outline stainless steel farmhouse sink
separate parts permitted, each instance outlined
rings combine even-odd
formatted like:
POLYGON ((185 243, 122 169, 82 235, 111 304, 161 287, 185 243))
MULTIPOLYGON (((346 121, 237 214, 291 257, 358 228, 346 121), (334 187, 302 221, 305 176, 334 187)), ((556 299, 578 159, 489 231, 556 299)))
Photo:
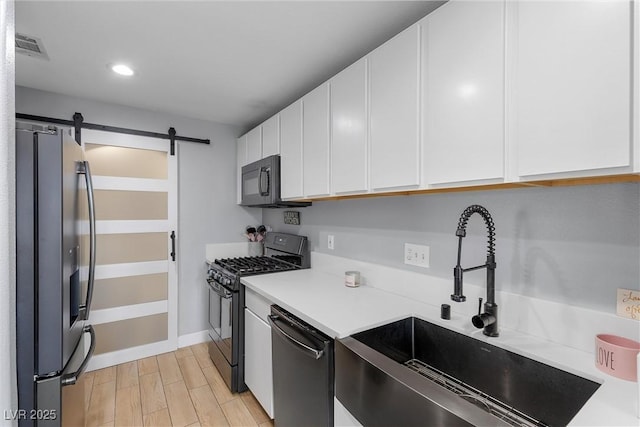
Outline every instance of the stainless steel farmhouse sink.
POLYGON ((519 425, 566 425, 599 387, 597 383, 417 318, 410 317, 335 341, 335 394, 344 406, 365 426, 519 425))

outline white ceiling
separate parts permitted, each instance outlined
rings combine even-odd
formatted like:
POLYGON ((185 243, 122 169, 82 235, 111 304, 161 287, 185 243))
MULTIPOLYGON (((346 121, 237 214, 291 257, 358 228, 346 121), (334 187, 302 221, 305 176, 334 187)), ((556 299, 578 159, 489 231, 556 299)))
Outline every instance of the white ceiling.
POLYGON ((283 108, 435 8, 441 2, 427 1, 142 1, 135 2, 94 1, 16 1, 16 32, 41 38, 49 56, 49 61, 18 55, 16 59, 16 84, 24 86, 69 95, 239 126, 246 128, 257 124, 283 108), (107 64, 118 61, 129 63, 137 72, 133 78, 119 77, 107 69, 107 64))

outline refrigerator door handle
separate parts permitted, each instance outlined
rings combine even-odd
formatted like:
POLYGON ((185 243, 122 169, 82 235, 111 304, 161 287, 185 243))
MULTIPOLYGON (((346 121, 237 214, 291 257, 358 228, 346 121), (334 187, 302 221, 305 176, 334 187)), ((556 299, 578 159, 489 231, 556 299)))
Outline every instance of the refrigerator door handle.
POLYGON ((86 368, 86 367, 94 352, 96 343, 94 328, 90 325, 88 325, 83 328, 83 333, 89 332, 91 338, 91 342, 89 350, 87 354, 79 367, 75 372, 68 374, 62 376, 61 381, 62 386, 66 386, 75 384, 86 368))
POLYGON ((89 162, 84 161, 80 163, 79 174, 84 174, 87 190, 87 194, 89 214, 90 251, 89 256, 89 268, 87 292, 85 304, 81 305, 79 310, 81 319, 86 320, 89 318, 91 304, 93 293, 95 278, 96 256, 96 221, 94 195, 94 191, 90 169, 89 162))

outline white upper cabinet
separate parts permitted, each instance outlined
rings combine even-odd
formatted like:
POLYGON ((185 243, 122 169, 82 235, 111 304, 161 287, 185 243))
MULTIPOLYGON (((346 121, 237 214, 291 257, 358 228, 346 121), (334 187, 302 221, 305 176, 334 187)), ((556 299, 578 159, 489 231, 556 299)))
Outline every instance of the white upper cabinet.
POLYGON ((414 25, 369 54, 370 120, 370 187, 375 190, 419 185, 420 148, 418 115, 419 89, 420 29, 418 25, 414 25))
MULTIPOLYGON (((533 2, 507 2, 509 26, 512 30, 508 35, 508 63, 512 73, 509 84, 510 92, 510 136, 515 144, 516 175, 523 177, 574 171, 575 176, 614 172, 610 168, 630 166, 631 92, 631 79, 632 1, 593 1, 533 2)), ((630 169, 618 169, 617 172, 624 172, 630 169)))
POLYGON ((241 176, 242 170, 242 166, 247 165, 247 136, 246 134, 237 139, 237 190, 237 204, 241 204, 242 199, 241 176))
POLYGON ((638 0, 626 1, 577 0, 569 1, 451 0, 255 129, 238 141, 238 150, 246 150, 245 164, 279 152, 281 156, 281 195, 284 200, 424 188, 438 188, 640 172, 640 140, 637 135, 640 78, 633 64, 640 55, 638 36, 638 0))
POLYGON ((304 193, 306 197, 326 195, 330 194, 329 181, 329 170, 330 152, 329 139, 330 135, 329 122, 329 84, 325 83, 303 97, 303 181, 304 193))
POLYGON ((272 155, 276 155, 280 153, 280 125, 279 114, 276 115, 267 120, 261 125, 262 129, 262 158, 264 158, 272 155))
POLYGON ((262 126, 258 126, 247 133, 247 163, 251 163, 261 159, 262 157, 262 126))
POLYGON ((330 81, 331 91, 331 163, 330 167, 331 173, 332 188, 334 193, 361 192, 367 191, 367 114, 366 59, 362 59, 341 72, 330 81))
MULTIPOLYGON (((423 110, 421 114, 423 122, 423 179, 425 184, 442 184, 503 179, 504 172, 504 3, 500 1, 453 1, 448 2, 423 19, 423 110)), ((540 31, 546 30, 541 26, 540 31)))
POLYGON ((303 198, 303 182, 302 167, 303 163, 302 138, 302 101, 299 100, 280 112, 280 144, 281 166, 281 197, 284 199, 303 198))

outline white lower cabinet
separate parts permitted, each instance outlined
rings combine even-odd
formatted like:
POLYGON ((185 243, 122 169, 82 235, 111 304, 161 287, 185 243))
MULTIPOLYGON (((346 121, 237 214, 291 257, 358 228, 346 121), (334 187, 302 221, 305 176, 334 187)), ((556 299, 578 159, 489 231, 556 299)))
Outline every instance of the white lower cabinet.
POLYGON ((245 308, 245 383, 270 417, 273 418, 274 414, 273 407, 273 390, 271 329, 267 323, 247 308, 245 308))

